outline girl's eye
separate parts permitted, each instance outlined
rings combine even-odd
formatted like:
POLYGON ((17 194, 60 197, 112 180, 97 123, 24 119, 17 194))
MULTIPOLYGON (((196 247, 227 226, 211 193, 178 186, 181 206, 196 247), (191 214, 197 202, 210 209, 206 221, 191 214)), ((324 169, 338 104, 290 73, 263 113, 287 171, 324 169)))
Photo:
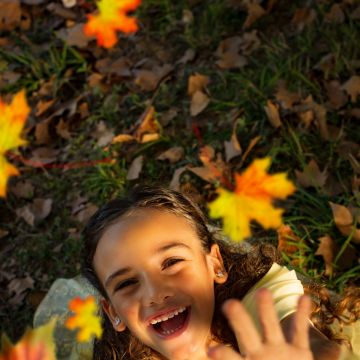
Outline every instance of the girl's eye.
POLYGON ((169 267, 174 265, 179 262, 184 261, 184 259, 178 258, 170 258, 172 259, 168 259, 163 263, 162 267, 162 271, 163 270, 169 267))
POLYGON ((129 279, 127 280, 126 280, 122 282, 121 282, 115 287, 115 291, 120 290, 129 286, 133 285, 138 281, 135 279, 129 279))

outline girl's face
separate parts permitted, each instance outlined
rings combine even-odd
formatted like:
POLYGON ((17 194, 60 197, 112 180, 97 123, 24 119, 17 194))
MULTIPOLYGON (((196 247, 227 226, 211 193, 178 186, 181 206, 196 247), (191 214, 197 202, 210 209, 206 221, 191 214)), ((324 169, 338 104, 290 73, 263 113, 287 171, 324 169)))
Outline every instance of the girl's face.
POLYGON ((117 331, 122 331, 128 327, 132 334, 145 344, 171 360, 200 359, 207 359, 206 350, 208 344, 214 307, 214 281, 221 283, 226 281, 226 274, 221 277, 216 276, 218 271, 225 272, 217 244, 212 246, 210 253, 206 254, 194 229, 184 218, 162 210, 145 209, 123 218, 106 229, 98 244, 94 259, 95 270, 109 297, 109 301, 103 300, 102 305, 117 331), (116 316, 122 321, 116 326, 116 316))

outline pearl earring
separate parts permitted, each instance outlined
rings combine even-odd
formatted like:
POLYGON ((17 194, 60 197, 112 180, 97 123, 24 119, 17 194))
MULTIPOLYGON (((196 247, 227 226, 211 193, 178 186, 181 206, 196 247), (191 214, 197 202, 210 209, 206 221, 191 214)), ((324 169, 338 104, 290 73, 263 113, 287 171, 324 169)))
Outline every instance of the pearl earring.
POLYGON ((116 317, 114 321, 115 326, 118 326, 119 325, 121 321, 119 317, 116 317))
POLYGON ((216 275, 218 276, 216 277, 223 277, 224 275, 224 273, 220 270, 219 270, 216 275))

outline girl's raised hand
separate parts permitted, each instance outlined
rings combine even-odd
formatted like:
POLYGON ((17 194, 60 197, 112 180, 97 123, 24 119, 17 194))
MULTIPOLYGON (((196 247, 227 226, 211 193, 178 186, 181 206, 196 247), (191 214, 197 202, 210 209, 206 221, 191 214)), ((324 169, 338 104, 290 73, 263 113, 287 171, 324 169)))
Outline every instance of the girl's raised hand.
POLYGON ((224 346, 219 346, 209 349, 209 358, 217 360, 244 360, 313 360, 309 342, 309 317, 311 309, 311 304, 310 299, 306 296, 302 296, 299 300, 298 307, 292 325, 292 340, 288 343, 283 334, 274 306, 271 293, 267 289, 262 289, 257 292, 257 305, 259 316, 263 331, 263 340, 258 333, 250 317, 243 306, 240 301, 231 299, 224 303, 223 310, 236 336, 239 347, 246 353, 246 356, 242 356, 228 347, 224 346))

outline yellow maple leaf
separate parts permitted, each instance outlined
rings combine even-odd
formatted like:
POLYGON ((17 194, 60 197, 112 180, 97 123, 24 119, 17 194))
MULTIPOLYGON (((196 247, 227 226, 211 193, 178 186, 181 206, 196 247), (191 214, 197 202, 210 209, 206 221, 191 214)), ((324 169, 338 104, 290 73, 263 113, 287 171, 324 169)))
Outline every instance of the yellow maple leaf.
POLYGON ((53 338, 53 333, 56 321, 54 317, 46 324, 35 329, 28 330, 22 338, 17 344, 13 345, 5 338, 3 339, 2 350, 0 354, 0 360, 56 360, 55 349, 55 344, 53 338))
POLYGON ((142 0, 100 0, 98 3, 99 14, 95 15, 89 15, 87 24, 84 27, 84 31, 87 36, 96 36, 98 45, 108 48, 114 46, 117 40, 116 31, 120 31, 126 33, 136 32, 138 29, 137 21, 135 17, 130 17, 126 14, 130 11, 134 11, 140 4, 142 0))
POLYGON ((99 338, 100 338, 102 334, 101 319, 97 314, 98 308, 94 296, 89 296, 84 299, 77 297, 73 299, 69 302, 69 309, 75 314, 66 320, 65 325, 68 329, 72 330, 78 328, 77 338, 79 342, 84 342, 89 341, 92 337, 94 335, 99 338))
POLYGON ((284 199, 293 193, 296 189, 292 182, 288 180, 285 173, 279 173, 271 175, 266 172, 271 162, 270 158, 256 159, 242 174, 235 174, 235 180, 236 186, 234 192, 229 191, 221 187, 217 191, 219 195, 216 200, 209 204, 210 214, 211 218, 223 218, 223 231, 227 235, 234 241, 240 241, 251 235, 250 226, 250 221, 255 220, 265 228, 278 228, 282 223, 281 217, 284 209, 274 208, 272 204, 274 199, 284 199))
POLYGON ((0 98, 0 197, 4 197, 6 193, 6 187, 9 176, 18 175, 18 171, 14 166, 9 163, 5 157, 6 152, 11 149, 26 144, 25 140, 21 138, 21 133, 30 110, 27 103, 24 90, 23 90, 16 94, 10 104, 6 104, 0 98))

